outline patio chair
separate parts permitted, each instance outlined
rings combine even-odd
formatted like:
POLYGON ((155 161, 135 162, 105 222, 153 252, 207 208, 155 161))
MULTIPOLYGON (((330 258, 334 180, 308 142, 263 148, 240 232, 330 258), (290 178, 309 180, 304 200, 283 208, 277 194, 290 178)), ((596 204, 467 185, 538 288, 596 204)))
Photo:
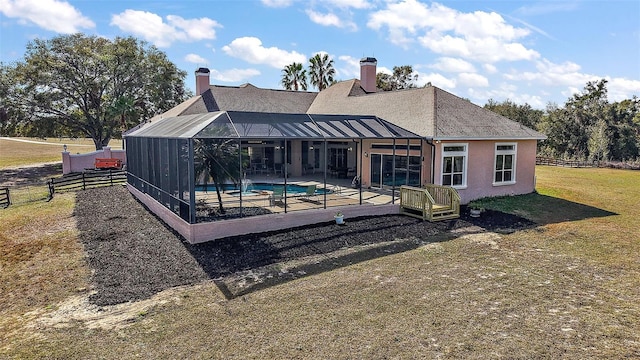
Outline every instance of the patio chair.
POLYGON ((274 173, 277 175, 283 175, 284 173, 284 168, 282 163, 275 163, 274 166, 274 173))
POLYGON ((270 205, 274 207, 277 203, 281 204, 284 204, 284 186, 275 186, 274 185, 272 194, 270 198, 270 205))
POLYGON ((301 199, 304 200, 308 201, 313 201, 318 202, 318 196, 316 193, 316 185, 309 185, 308 187, 307 185, 306 193, 301 195, 301 199), (312 197, 316 199, 314 200, 312 200, 312 197))
POLYGON ((315 169, 313 164, 305 164, 303 168, 303 172, 304 174, 308 174, 312 173, 315 174, 315 169))

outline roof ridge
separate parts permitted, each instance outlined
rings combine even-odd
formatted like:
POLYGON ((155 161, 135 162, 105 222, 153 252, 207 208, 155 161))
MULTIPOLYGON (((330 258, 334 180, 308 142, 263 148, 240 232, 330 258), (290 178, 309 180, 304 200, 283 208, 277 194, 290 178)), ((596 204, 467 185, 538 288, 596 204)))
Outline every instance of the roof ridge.
POLYGON ((256 86, 250 83, 244 83, 246 84, 236 85, 220 85, 214 84, 210 85, 210 88, 230 88, 241 89, 250 87, 255 89, 267 91, 289 92, 294 93, 318 93, 314 91, 301 91, 282 89, 264 88, 256 86))

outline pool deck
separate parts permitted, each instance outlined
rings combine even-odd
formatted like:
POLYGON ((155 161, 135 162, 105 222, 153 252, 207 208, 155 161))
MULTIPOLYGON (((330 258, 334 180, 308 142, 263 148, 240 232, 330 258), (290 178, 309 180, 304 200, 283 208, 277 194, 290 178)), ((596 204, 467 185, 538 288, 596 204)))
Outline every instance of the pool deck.
MULTIPOLYGON (((224 208, 253 207, 259 207, 267 209, 273 213, 280 213, 316 209, 322 209, 341 206, 366 204, 381 205, 394 203, 391 190, 363 189, 361 196, 357 188, 353 188, 349 179, 328 178, 326 185, 327 193, 318 193, 311 199, 307 198, 306 193, 288 193, 283 201, 275 203, 272 199, 272 190, 263 190, 255 195, 241 197, 236 194, 225 192, 221 193, 224 208)), ((288 178, 286 184, 304 187, 315 185, 317 189, 325 189, 325 184, 313 178, 308 177, 288 178)), ((252 176, 249 180, 256 184, 266 184, 281 185, 285 183, 284 179, 272 176, 252 176)), ((198 192, 197 199, 204 200, 210 207, 216 207, 218 202, 216 191, 207 192, 198 192)), ((395 202, 399 202, 399 192, 397 191, 395 197, 395 202)))

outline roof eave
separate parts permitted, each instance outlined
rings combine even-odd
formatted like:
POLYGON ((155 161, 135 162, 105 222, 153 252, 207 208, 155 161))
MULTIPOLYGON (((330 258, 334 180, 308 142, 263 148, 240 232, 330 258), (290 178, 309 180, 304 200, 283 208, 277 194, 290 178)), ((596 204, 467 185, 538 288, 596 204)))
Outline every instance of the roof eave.
POLYGON ((450 141, 454 140, 457 141, 461 140, 472 141, 485 141, 506 140, 545 140, 548 138, 545 136, 535 136, 513 137, 506 136, 484 137, 471 137, 449 136, 437 136, 432 138, 432 140, 439 141, 450 141))

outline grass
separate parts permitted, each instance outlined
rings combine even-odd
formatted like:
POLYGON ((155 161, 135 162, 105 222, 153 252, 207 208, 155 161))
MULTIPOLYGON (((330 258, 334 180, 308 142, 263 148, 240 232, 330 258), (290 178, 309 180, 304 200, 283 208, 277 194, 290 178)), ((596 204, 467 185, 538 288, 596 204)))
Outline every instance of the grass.
MULTIPOLYGON (((48 139, 30 138, 14 138, 12 139, 34 141, 38 144, 21 141, 17 141, 4 138, 0 138, 0 152, 2 155, 0 158, 0 169, 27 165, 37 163, 61 162, 62 158, 61 153, 65 144, 68 146, 68 151, 73 154, 78 153, 86 153, 95 151, 95 146, 91 139, 47 138, 48 139)), ((112 140, 109 145, 114 149, 122 149, 122 140, 112 140)))
POLYGON ((0 210, 0 284, 1 291, 0 305, 0 342, 6 343, 6 336, 20 326, 22 317, 30 311, 41 308, 50 308, 72 295, 79 289, 87 289, 88 270, 83 260, 82 247, 79 243, 73 217, 74 194, 65 194, 57 197, 55 203, 33 202, 23 205, 13 205, 7 209, 0 210))
POLYGON ((516 359, 545 358, 640 358, 640 233, 637 228, 640 173, 620 170, 537 167, 538 194, 483 200, 483 206, 521 214, 542 224, 538 228, 505 235, 485 233, 424 245, 414 250, 375 259, 270 287, 229 301, 212 282, 168 290, 149 300, 93 310, 81 301, 90 286, 72 216, 74 194, 59 195, 50 203, 37 203, 0 210, 0 247, 2 254, 0 313, 0 358, 241 358, 512 358, 516 359))

